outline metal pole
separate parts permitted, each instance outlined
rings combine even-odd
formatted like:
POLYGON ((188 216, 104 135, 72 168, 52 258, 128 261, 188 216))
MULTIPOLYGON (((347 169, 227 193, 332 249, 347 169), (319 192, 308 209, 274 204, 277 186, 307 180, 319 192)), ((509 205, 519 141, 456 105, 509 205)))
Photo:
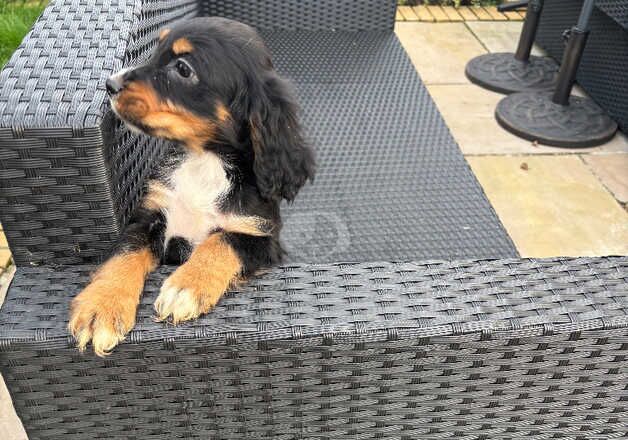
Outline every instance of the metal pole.
POLYGON ((571 93, 576 77, 577 72, 589 33, 589 24, 595 3, 595 0, 585 0, 576 26, 572 27, 569 38, 568 44, 565 50, 561 64, 555 91, 552 98, 553 102, 560 105, 568 105, 571 93))
POLYGON ((579 29, 583 32, 589 32, 589 26, 590 18, 592 14, 595 3, 595 0, 586 0, 583 6, 578 20, 577 27, 579 29))
POLYGON ((500 4, 497 8, 499 12, 513 11, 514 10, 527 7, 528 3, 529 3, 528 0, 519 0, 519 1, 504 3, 500 4))
POLYGON ((543 6, 543 0, 530 0, 529 2, 523 27, 516 52, 514 57, 519 61, 526 62, 528 61, 535 38, 543 6))

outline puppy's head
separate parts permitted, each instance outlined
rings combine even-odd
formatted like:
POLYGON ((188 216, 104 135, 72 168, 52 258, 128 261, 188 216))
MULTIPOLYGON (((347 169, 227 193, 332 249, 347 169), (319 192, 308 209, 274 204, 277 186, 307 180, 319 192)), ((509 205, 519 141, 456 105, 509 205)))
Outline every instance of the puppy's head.
POLYGON ((313 155, 303 139, 291 88, 274 70, 269 51, 257 33, 249 26, 230 20, 218 18, 197 18, 161 31, 158 47, 149 61, 144 65, 122 71, 107 79, 107 88, 114 111, 132 128, 150 135, 180 142, 195 152, 221 147, 245 163, 250 162, 261 195, 267 199, 278 200, 282 198, 292 200, 305 181, 313 177, 314 169, 313 155))

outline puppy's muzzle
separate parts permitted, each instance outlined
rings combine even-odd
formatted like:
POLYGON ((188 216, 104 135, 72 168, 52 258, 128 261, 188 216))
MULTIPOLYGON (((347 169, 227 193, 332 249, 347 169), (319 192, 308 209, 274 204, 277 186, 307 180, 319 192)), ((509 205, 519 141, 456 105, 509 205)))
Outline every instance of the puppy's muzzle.
POLYGON ((113 97, 119 93, 124 87, 124 82, 122 78, 118 75, 110 76, 106 81, 106 89, 108 94, 113 97))
POLYGON ((129 82, 130 78, 133 74, 133 69, 130 68, 122 69, 122 70, 111 76, 107 79, 105 84, 107 92, 110 97, 114 97, 122 91, 129 82))

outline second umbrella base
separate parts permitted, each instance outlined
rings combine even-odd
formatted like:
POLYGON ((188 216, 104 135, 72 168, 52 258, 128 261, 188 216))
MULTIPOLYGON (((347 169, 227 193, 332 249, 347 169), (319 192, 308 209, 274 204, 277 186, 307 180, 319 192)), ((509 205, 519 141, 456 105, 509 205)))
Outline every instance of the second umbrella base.
POLYGON ((470 81, 495 92, 507 94, 523 91, 541 91, 552 90, 555 85, 559 67, 555 61, 550 58, 544 57, 531 56, 527 62, 517 60, 512 53, 492 53, 475 57, 467 63, 465 72, 470 81))
POLYGON ((502 99, 497 106, 495 113, 498 122, 507 130, 523 138, 546 145, 569 148, 582 148, 595 146, 604 143, 613 137, 617 129, 617 124, 595 102, 588 98, 571 96, 569 104, 565 106, 556 104, 552 100, 552 93, 542 92, 523 92, 510 95, 502 99))

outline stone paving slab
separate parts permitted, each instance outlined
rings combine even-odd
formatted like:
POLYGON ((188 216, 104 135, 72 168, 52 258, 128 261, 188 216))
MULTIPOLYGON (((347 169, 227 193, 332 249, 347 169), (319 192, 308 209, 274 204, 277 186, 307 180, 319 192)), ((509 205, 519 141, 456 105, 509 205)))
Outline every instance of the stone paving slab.
POLYGON ((11 253, 8 244, 7 239, 1 225, 0 226, 0 273, 11 264, 11 253))
MULTIPOLYGON (((0 439, 7 440, 27 440, 27 436, 21 423, 15 412, 10 396, 3 379, 0 373, 0 439)), ((9 285, 15 271, 15 265, 0 273, 0 307, 2 306, 9 285)))
POLYGON ((429 92, 443 116, 464 155, 511 154, 548 154, 585 153, 597 154, 604 153, 628 153, 628 139, 623 134, 619 133, 610 141, 602 146, 583 149, 572 149, 551 147, 538 145, 518 137, 503 129, 495 120, 494 111, 498 103, 504 95, 488 91, 472 84, 448 85, 431 84, 427 86, 429 92))
POLYGON ((628 155, 624 154, 611 154, 607 155, 589 155, 583 156, 584 161, 588 164, 592 171, 613 195, 619 201, 624 204, 628 204, 628 155))
POLYGON ((468 161, 516 246, 523 257, 628 255, 628 214, 606 190, 577 155, 566 156, 497 156, 467 157, 468 161))
POLYGON ((464 23, 434 23, 412 22, 396 22, 395 31, 405 49, 425 84, 470 84, 464 73, 465 66, 469 59, 486 53, 485 49, 469 30, 464 23))
POLYGON ((7 440, 27 440, 27 436, 21 422, 17 416, 13 407, 10 396, 3 379, 0 374, 0 438, 7 440))
MULTIPOLYGON (((514 52, 517 48, 522 26, 522 22, 508 21, 503 21, 499 22, 493 21, 471 21, 465 24, 480 42, 482 43, 489 52, 514 52)), ((532 55, 546 55, 545 51, 536 45, 533 46, 532 55)))

